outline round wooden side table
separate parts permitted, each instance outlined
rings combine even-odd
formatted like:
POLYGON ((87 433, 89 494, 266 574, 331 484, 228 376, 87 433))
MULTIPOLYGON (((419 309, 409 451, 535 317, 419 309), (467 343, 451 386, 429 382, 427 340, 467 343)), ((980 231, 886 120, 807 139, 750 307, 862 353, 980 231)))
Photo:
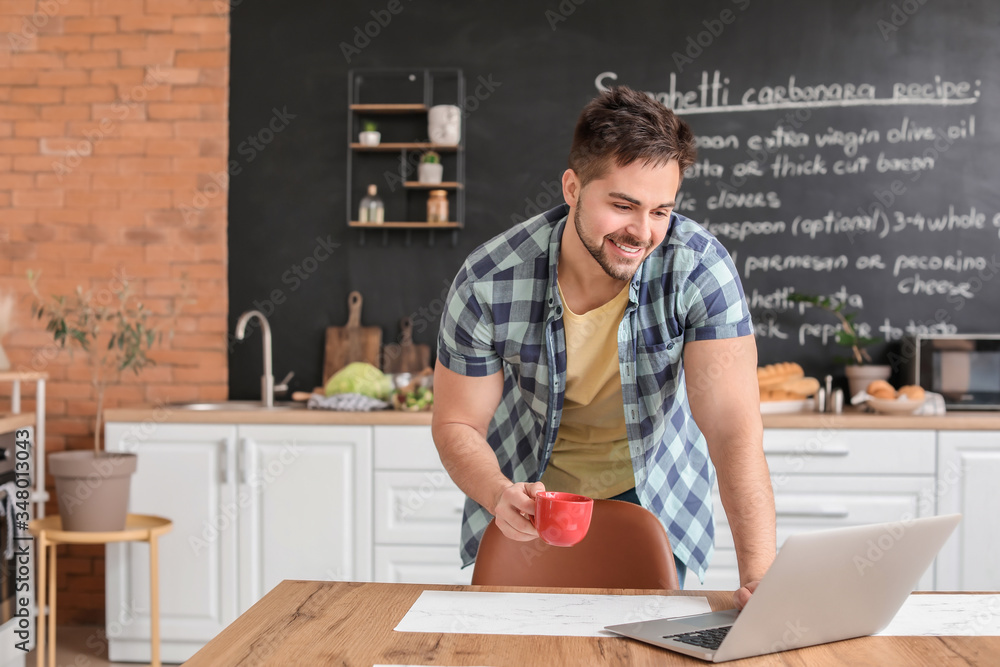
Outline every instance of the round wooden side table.
POLYGON ((29 532, 38 537, 38 625, 36 653, 38 667, 43 667, 46 643, 49 648, 48 667, 55 667, 56 585, 56 547, 60 544, 102 544, 131 541, 144 541, 149 543, 151 595, 150 600, 151 628, 151 667, 160 667, 159 601, 158 587, 158 537, 173 529, 170 519, 150 515, 128 514, 124 530, 103 532, 63 531, 59 515, 34 520, 29 523, 29 532), (46 619, 46 603, 50 612, 46 619), (46 642, 46 620, 48 635, 46 642), (47 563, 50 559, 51 565, 47 568, 47 563))

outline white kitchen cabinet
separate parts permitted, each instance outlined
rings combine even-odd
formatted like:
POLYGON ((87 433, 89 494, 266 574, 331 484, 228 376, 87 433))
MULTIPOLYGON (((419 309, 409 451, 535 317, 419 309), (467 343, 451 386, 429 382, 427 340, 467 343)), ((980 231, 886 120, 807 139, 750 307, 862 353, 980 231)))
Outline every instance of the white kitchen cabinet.
MULTIPOLYGON (((160 539, 160 623, 163 640, 162 657, 165 662, 184 661, 237 617, 236 527, 237 510, 236 491, 231 472, 235 464, 236 427, 220 425, 149 425, 120 423, 107 425, 106 444, 108 451, 131 451, 138 454, 138 466, 131 485, 130 512, 161 515, 173 520, 174 528, 160 539)), ((144 543, 110 544, 106 550, 106 618, 111 660, 149 660, 149 571, 148 546, 144 543)))
POLYGON ((438 470, 412 471, 388 471, 376 470, 374 484, 375 536, 376 544, 458 545, 461 520, 466 497, 442 468, 438 470))
MULTIPOLYGON (((934 431, 769 429, 764 433, 764 447, 775 497, 777 544, 779 549, 790 534, 873 523, 901 521, 935 514, 934 485, 936 435, 934 431)), ((716 484, 713 496, 716 526, 715 554, 703 585, 693 575, 686 578, 685 589, 724 590, 739 588, 739 575, 733 538, 716 484)), ((919 581, 918 590, 935 589, 934 572, 932 567, 919 581)))
POLYGON ((939 433, 937 492, 939 514, 962 513, 963 519, 938 556, 936 570, 938 590, 989 591, 1000 590, 1000 522, 998 515, 1000 505, 1000 431, 951 431, 939 433))
POLYGON ((473 567, 462 569, 458 546, 382 546, 375 547, 375 581, 393 583, 442 584, 467 585, 471 583, 473 567))
POLYGON ((450 584, 471 582, 472 566, 462 569, 459 548, 462 513, 466 496, 452 481, 444 469, 432 440, 430 426, 375 426, 374 431, 374 517, 375 541, 374 552, 376 581, 423 584, 432 583, 450 584))
MULTIPOLYGON (((161 538, 161 626, 164 661, 184 661, 283 578, 454 584, 470 583, 473 567, 460 568, 459 545, 464 496, 443 469, 428 426, 250 425, 111 423, 107 427, 107 449, 139 452, 139 468, 132 485, 131 512, 158 514, 173 519, 174 530, 161 538)), ((832 429, 766 429, 763 440, 776 498, 778 545, 793 533, 956 512, 966 517, 919 588, 1000 590, 1000 567, 990 555, 1000 552, 1000 527, 994 515, 1000 503, 1000 437, 996 432, 832 429)), ((107 548, 107 618, 112 660, 149 660, 148 546, 128 542, 107 548)), ((716 552, 703 586, 691 575, 685 584, 688 589, 736 589, 739 578, 732 536, 716 489, 716 552)))
MULTIPOLYGON (((261 426, 109 423, 107 429, 107 448, 112 451, 135 451, 139 456, 138 470, 132 482, 131 512, 162 515, 174 521, 174 529, 161 539, 161 629, 163 662, 183 662, 284 578, 365 580, 371 577, 371 427, 359 426, 261 426)), ((127 542, 107 548, 107 617, 111 660, 149 661, 148 546, 127 542)))
MULTIPOLYGON (((791 534, 835 528, 906 520, 933 515, 933 508, 924 500, 933 496, 934 478, 923 476, 828 476, 802 475, 783 479, 772 477, 775 498, 777 543, 779 549, 791 534)), ((716 488, 714 496, 716 531, 716 552, 703 586, 692 575, 685 583, 686 589, 725 590, 739 588, 739 576, 733 537, 716 488)), ((934 590, 933 570, 929 569, 918 585, 919 590, 934 590)))
POLYGON ((370 427, 353 427, 252 425, 238 427, 238 473, 241 492, 245 489, 251 498, 240 511, 238 556, 240 577, 239 609, 241 614, 284 579, 309 579, 363 581, 371 579, 371 456, 370 427))

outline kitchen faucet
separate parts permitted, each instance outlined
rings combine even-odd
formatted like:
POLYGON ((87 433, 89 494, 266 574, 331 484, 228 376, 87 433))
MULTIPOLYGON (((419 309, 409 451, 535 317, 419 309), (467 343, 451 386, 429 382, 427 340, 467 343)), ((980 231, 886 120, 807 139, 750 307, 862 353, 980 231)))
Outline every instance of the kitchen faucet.
POLYGON ((243 313, 237 322, 235 336, 237 340, 244 340, 247 324, 253 317, 257 317, 261 324, 263 343, 263 374, 261 378, 261 399, 264 407, 271 408, 273 404, 275 391, 287 391, 288 383, 295 373, 291 371, 285 378, 279 386, 275 386, 272 371, 272 353, 271 332, 269 324, 265 316, 258 310, 251 310, 243 313))

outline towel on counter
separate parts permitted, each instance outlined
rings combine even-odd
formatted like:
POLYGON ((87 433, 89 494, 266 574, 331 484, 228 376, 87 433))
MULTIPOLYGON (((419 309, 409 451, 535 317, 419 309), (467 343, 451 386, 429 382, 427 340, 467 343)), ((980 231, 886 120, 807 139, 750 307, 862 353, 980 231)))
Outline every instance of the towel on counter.
POLYGON ((307 404, 307 409, 317 409, 341 411, 369 411, 385 409, 391 407, 386 402, 363 395, 355 393, 336 394, 331 396, 323 396, 322 394, 312 393, 309 398, 307 404))

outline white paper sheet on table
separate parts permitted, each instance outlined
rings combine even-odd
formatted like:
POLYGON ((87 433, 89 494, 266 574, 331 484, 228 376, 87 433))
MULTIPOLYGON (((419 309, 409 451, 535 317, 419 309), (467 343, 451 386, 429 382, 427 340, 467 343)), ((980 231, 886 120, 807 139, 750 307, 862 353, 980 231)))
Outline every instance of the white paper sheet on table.
POLYGON ((607 625, 710 612, 711 608, 706 597, 680 596, 556 594, 443 591, 423 591, 394 630, 404 632, 416 632, 564 636, 614 636, 603 628, 607 625))
POLYGON ((910 595, 887 628, 878 634, 888 636, 1000 636, 1000 595, 929 594, 925 595, 910 595))

